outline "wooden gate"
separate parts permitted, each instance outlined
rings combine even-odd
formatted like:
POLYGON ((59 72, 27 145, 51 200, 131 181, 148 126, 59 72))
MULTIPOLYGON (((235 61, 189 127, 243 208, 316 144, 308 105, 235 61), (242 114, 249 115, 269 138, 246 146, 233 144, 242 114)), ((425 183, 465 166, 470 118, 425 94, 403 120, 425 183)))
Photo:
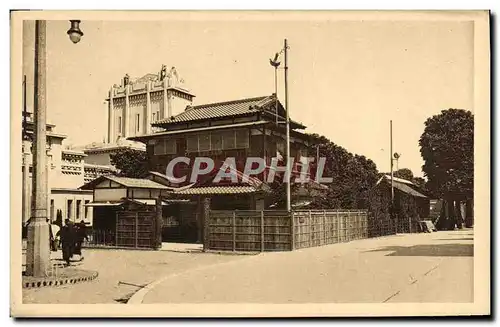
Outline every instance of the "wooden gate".
POLYGON ((162 245, 157 245, 156 212, 154 211, 118 211, 116 219, 116 246, 119 247, 142 249, 155 249, 162 245))

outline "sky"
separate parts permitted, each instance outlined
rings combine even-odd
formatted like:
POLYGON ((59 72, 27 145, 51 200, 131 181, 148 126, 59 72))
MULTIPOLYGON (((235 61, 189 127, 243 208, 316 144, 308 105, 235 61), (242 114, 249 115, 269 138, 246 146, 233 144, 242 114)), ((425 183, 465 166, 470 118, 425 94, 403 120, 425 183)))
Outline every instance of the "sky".
MULTIPOLYGON (((68 135, 66 144, 81 145, 93 142, 102 142, 107 133, 107 110, 104 100, 111 85, 118 84, 127 72, 131 77, 140 77, 148 73, 157 73, 163 64, 176 67, 179 75, 195 96, 194 105, 273 94, 274 90, 274 70, 268 62, 282 48, 285 37, 289 45, 289 117, 306 125, 306 132, 322 134, 349 151, 373 160, 380 171, 390 171, 390 120, 393 120, 393 151, 401 154, 398 167, 411 169, 416 176, 422 176, 422 163, 418 143, 426 119, 447 108, 459 108, 473 111, 473 23, 465 21, 379 20, 330 20, 305 19, 297 20, 275 19, 270 15, 265 19, 139 21, 82 21, 80 27, 85 34, 79 44, 72 44, 67 37, 68 21, 47 21, 47 102, 49 122, 56 124, 56 131, 68 135)), ((23 70, 28 82, 28 109, 32 109, 34 22, 28 22, 23 32, 23 70)), ((279 70, 278 84, 280 101, 284 103, 283 70, 279 70)))

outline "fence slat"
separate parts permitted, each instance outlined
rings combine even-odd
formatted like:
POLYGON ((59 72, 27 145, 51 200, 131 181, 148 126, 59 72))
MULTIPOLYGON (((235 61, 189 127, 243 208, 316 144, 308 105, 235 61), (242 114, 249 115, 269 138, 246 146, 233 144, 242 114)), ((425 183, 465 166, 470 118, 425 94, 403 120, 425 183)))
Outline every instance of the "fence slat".
POLYGON ((236 216, 234 211, 233 210, 232 221, 232 229, 233 247, 233 251, 236 251, 236 216))
POLYGON ((138 248, 138 231, 139 233, 138 228, 138 214, 136 211, 135 218, 135 247, 138 248))
POLYGON ((261 211, 261 243, 261 252, 264 252, 264 220, 264 211, 261 211))

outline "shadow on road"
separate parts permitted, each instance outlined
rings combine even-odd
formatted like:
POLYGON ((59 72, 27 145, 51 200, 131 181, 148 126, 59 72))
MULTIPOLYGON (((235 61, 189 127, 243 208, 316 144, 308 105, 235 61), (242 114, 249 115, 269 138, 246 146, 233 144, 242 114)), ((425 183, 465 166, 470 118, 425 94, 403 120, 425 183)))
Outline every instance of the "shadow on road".
POLYGON ((392 252, 386 256, 418 256, 441 257, 456 257, 460 256, 465 257, 473 257, 473 244, 438 244, 436 245, 418 245, 406 247, 400 246, 392 246, 384 247, 379 249, 368 251, 369 252, 391 251, 392 252))
POLYGON ((438 241, 442 241, 459 240, 470 241, 474 241, 474 238, 445 238, 441 239, 434 239, 438 241))

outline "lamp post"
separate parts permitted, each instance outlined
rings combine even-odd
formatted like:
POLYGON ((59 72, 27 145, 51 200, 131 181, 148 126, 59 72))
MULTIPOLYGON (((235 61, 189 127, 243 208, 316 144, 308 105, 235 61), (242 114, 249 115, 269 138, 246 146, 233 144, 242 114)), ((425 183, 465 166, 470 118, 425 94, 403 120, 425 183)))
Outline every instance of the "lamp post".
MULTIPOLYGON (((290 138, 289 117, 288 94, 288 68, 287 53, 288 48, 287 39, 285 39, 283 49, 275 55, 274 59, 270 59, 270 63, 275 69, 275 79, 276 113, 276 122, 278 125, 278 109, 277 86, 277 71, 280 64, 278 60, 280 54, 284 52, 284 82, 285 94, 286 130, 286 152, 285 156, 286 160, 286 171, 285 176, 290 177, 291 172, 290 159, 290 138)), ((291 178, 288 178, 286 182, 287 211, 291 211, 291 178)))
MULTIPOLYGON (((33 207, 32 214, 28 228, 28 238, 26 256, 26 274, 35 277, 45 277, 50 268, 50 259, 49 226, 47 222, 47 206, 48 190, 47 183, 48 171, 46 167, 47 159, 46 148, 47 144, 46 121, 46 21, 42 20, 36 20, 35 27, 34 100, 34 126, 35 124, 33 150, 34 154, 33 159, 33 186, 32 203, 33 207)), ((79 20, 71 20, 71 26, 67 33, 73 43, 77 43, 83 35, 79 28, 79 20)))

